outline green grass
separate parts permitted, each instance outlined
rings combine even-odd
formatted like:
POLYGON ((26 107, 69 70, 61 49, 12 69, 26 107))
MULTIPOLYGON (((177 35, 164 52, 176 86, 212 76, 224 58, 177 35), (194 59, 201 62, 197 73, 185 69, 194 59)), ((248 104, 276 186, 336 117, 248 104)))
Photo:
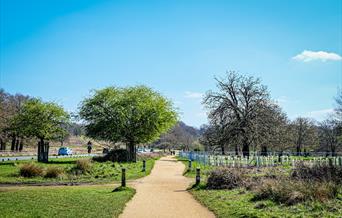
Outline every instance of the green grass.
POLYGON ((105 187, 97 186, 90 187, 79 186, 75 187, 46 187, 6 188, 0 189, 0 217, 6 218, 21 217, 93 217, 118 217, 125 205, 131 198, 134 194, 135 190, 130 188, 126 188, 117 192, 112 192, 113 188, 114 187, 104 186, 105 187))
POLYGON ((126 179, 131 180, 135 179, 140 178, 149 174, 154 165, 155 159, 148 159, 146 162, 146 172, 142 172, 142 161, 138 161, 137 163, 119 163, 107 162, 101 163, 97 162, 93 162, 91 172, 85 174, 77 175, 72 172, 72 168, 75 164, 77 158, 64 158, 62 159, 56 159, 52 160, 48 163, 38 163, 35 161, 14 161, 4 162, 0 163, 0 184, 18 184, 41 183, 100 183, 120 181, 121 177, 121 169, 126 167, 126 179), (19 175, 19 170, 21 165, 29 162, 33 162, 41 166, 45 169, 50 166, 55 166, 63 168, 66 173, 60 178, 46 178, 42 177, 24 178, 19 175))
POLYGON ((290 206, 280 205, 268 200, 269 201, 251 201, 253 194, 242 189, 226 190, 216 190, 194 189, 190 191, 197 200, 216 214, 218 218, 235 217, 282 217, 280 218, 289 217, 341 217, 342 211, 342 199, 322 203, 318 202, 309 202, 290 206))

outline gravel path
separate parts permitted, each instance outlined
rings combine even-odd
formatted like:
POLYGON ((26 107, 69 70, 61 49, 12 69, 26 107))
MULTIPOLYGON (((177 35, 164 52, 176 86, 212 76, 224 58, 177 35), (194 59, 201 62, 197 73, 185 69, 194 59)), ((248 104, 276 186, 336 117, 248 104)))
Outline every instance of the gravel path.
POLYGON ((155 162, 155 165, 150 175, 139 180, 135 183, 133 185, 137 192, 131 201, 126 206, 123 213, 119 218, 162 218, 166 217, 179 218, 210 218, 215 217, 213 213, 196 201, 186 190, 189 186, 192 180, 187 178, 182 175, 185 167, 181 162, 177 162, 173 157, 164 157, 155 162))

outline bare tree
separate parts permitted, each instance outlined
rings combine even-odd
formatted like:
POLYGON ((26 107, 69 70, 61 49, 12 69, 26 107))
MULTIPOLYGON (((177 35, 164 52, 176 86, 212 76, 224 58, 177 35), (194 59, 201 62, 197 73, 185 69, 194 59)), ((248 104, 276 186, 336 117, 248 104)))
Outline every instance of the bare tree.
POLYGON ((337 120, 332 119, 328 119, 320 123, 319 130, 320 147, 327 152, 330 152, 332 156, 336 156, 336 152, 338 148, 342 145, 338 140, 342 130, 341 126, 339 126, 337 120))
POLYGON ((339 91, 335 99, 336 103, 336 106, 334 110, 336 115, 336 119, 340 122, 342 122, 342 89, 340 90, 339 91))
POLYGON ((19 135, 17 129, 14 125, 13 120, 14 116, 19 113, 23 105, 29 98, 29 97, 21 94, 17 94, 13 95, 7 93, 2 89, 0 89, 0 150, 6 150, 6 142, 9 138, 11 141, 11 151, 21 151, 23 147, 23 140, 24 140, 23 136, 19 135))
POLYGON ((234 72, 228 72, 226 78, 215 78, 217 85, 218 91, 209 91, 207 92, 203 102, 207 107, 210 110, 209 119, 212 120, 218 119, 223 121, 225 129, 229 129, 229 132, 238 137, 242 143, 242 151, 243 155, 248 157, 250 152, 250 147, 254 138, 255 123, 257 122, 258 117, 267 105, 268 106, 270 101, 269 94, 266 87, 260 83, 260 80, 253 77, 248 77, 240 75, 234 72))
POLYGON ((255 151, 258 146, 260 146, 261 154, 266 156, 270 150, 283 151, 288 144, 289 138, 289 134, 288 121, 286 115, 277 104, 268 101, 268 104, 261 108, 255 121, 252 126, 253 128, 252 141, 252 145, 255 151))
POLYGON ((296 148, 297 155, 300 155, 303 151, 305 152, 310 148, 317 146, 318 140, 317 130, 315 125, 313 121, 312 120, 308 118, 299 117, 293 121, 291 125, 294 137, 294 141, 296 148))

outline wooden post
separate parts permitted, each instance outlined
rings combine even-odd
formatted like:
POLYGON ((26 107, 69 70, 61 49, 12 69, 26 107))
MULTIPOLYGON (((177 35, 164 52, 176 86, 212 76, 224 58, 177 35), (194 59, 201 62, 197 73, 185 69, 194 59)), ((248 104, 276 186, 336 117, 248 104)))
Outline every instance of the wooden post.
POLYGON ((145 172, 146 170, 146 160, 143 160, 143 165, 142 172, 145 172))
POLYGON ((121 184, 122 187, 126 187, 126 169, 124 168, 122 168, 121 184))
POLYGON ((196 185, 199 185, 200 183, 200 168, 197 168, 196 171, 196 185))
POLYGON ((193 161, 189 160, 189 164, 188 167, 190 171, 192 167, 192 162, 193 161))

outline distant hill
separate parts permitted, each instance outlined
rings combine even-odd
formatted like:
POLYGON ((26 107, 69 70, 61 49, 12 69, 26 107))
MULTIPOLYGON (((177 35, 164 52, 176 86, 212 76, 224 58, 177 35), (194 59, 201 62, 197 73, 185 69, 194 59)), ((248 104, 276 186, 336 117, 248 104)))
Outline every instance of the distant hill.
POLYGON ((159 148, 174 147, 172 148, 186 147, 190 146, 194 141, 198 140, 201 135, 201 131, 198 129, 194 127, 185 124, 184 122, 180 121, 167 133, 163 134, 159 139, 151 145, 159 148))

